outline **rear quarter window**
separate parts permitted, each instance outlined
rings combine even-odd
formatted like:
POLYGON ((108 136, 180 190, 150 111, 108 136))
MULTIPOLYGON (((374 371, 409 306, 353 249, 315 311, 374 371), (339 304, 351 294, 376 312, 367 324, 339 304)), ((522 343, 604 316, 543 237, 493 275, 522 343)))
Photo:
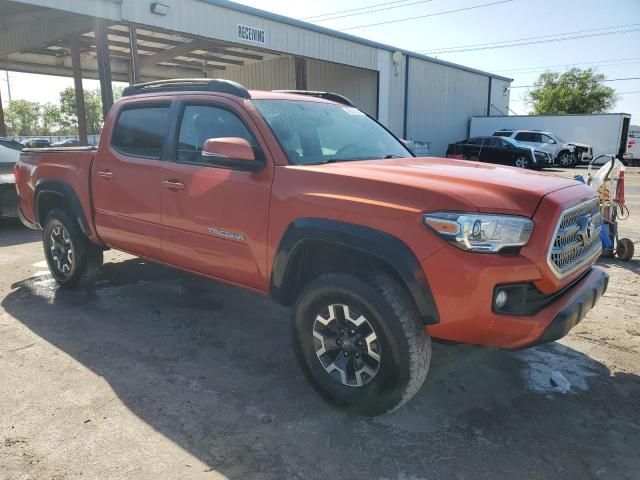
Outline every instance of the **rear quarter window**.
POLYGON ((124 155, 152 159, 160 159, 169 119, 169 104, 165 105, 141 106, 130 107, 123 110, 118 117, 113 132, 111 142, 112 147, 124 155))

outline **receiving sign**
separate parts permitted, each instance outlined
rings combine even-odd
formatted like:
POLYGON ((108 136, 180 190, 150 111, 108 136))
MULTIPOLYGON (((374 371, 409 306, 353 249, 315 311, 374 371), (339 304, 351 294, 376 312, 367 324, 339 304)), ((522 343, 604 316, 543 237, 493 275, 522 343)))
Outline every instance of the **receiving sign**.
POLYGON ((246 41, 261 44, 265 44, 265 30, 254 27, 238 24, 237 27, 237 38, 246 41))

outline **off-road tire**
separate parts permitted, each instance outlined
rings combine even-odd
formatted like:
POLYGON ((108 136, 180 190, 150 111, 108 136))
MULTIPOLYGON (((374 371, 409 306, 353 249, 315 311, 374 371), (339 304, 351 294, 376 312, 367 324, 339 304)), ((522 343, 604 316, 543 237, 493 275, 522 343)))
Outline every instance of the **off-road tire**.
POLYGON ((44 221, 43 236, 43 245, 45 257, 51 273, 56 282, 62 287, 70 288, 91 283, 94 279, 103 262, 103 250, 92 244, 82 232, 77 223, 65 210, 56 208, 49 212, 44 221), (51 250, 52 244, 52 232, 62 229, 66 231, 73 255, 73 260, 68 272, 64 272, 59 269, 51 250))
POLYGON ((422 386, 429 368, 431 353, 431 341, 422 324, 412 300, 404 288, 388 274, 378 274, 366 280, 350 274, 330 273, 319 277, 307 285, 297 299, 292 316, 293 346, 299 365, 310 384, 331 404, 359 415, 372 416, 379 415, 396 409, 412 398, 422 386), (347 305, 361 313, 371 324, 379 339, 380 359, 377 374, 364 386, 347 386, 337 380, 328 373, 316 354, 313 329, 318 314, 325 306, 333 304, 347 305))

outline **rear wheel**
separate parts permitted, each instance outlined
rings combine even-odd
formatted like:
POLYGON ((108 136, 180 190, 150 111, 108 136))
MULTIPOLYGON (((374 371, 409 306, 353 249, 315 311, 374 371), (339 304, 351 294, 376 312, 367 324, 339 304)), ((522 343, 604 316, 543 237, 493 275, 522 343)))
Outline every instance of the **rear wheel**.
POLYGON ((293 334, 294 348, 300 365, 307 379, 322 396, 333 404, 361 415, 378 415, 395 409, 407 401, 418 391, 426 376, 430 360, 431 344, 411 299, 401 285, 387 275, 376 275, 370 283, 351 275, 335 273, 323 275, 309 284, 300 295, 293 311, 293 334))
POLYGON ((65 287, 73 287, 82 282, 90 282, 103 262, 103 251, 92 244, 80 230, 77 224, 66 211, 59 209, 54 209, 47 216, 44 223, 43 236, 44 253, 50 272, 58 284, 65 287))

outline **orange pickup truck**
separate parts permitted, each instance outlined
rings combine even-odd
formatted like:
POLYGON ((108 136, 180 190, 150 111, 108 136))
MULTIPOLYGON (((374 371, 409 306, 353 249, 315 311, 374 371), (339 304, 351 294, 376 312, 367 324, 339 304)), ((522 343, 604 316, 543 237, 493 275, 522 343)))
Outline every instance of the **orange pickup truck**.
POLYGON ((608 275, 593 265, 602 250, 599 238, 600 213, 595 191, 576 181, 504 166, 438 158, 416 158, 399 139, 340 95, 323 92, 250 92, 237 83, 220 80, 173 80, 130 86, 107 116, 98 148, 25 149, 15 169, 20 215, 25 225, 43 229, 44 253, 53 277, 63 287, 72 287, 93 277, 103 261, 103 250, 112 248, 256 291, 292 308, 293 344, 302 370, 317 391, 336 405, 367 415, 382 414, 408 401, 423 384, 430 362, 431 338, 517 350, 563 337, 594 305, 607 288, 608 275))

